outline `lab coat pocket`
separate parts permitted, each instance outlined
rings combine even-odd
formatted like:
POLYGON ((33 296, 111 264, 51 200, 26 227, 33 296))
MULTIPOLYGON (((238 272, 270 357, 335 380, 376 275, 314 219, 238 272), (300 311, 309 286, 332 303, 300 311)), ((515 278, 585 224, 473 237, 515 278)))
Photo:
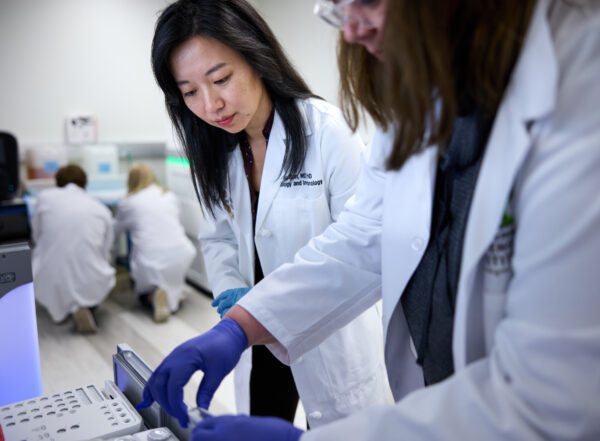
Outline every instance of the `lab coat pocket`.
POLYGON ((504 315, 508 289, 513 276, 512 265, 512 260, 515 229, 514 222, 500 227, 482 262, 483 280, 483 296, 484 330, 486 350, 491 348, 495 329, 504 315))
POLYGON ((488 353, 492 346, 494 333, 497 326, 504 316, 504 308, 506 300, 506 295, 503 293, 485 292, 483 299, 484 323, 484 328, 485 348, 488 353))
POLYGON ((314 197, 278 197, 273 200, 271 214, 265 223, 265 228, 273 231, 281 238, 280 251, 286 255, 278 262, 291 262, 295 253, 313 237, 322 233, 331 222, 328 202, 325 194, 321 193, 314 197))
POLYGON ((380 325, 376 310, 373 306, 354 320, 331 335, 304 357, 305 366, 309 366, 311 377, 315 376, 306 386, 312 389, 310 393, 318 400, 332 399, 336 401, 348 401, 349 408, 360 406, 361 398, 373 388, 366 385, 372 380, 383 364, 383 343, 380 325))

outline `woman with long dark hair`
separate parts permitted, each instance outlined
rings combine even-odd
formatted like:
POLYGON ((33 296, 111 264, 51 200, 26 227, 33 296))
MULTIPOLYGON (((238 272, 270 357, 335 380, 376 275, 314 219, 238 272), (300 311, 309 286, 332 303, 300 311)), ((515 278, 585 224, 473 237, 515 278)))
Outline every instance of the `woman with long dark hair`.
MULTIPOLYGON (((164 93, 168 112, 190 161, 195 185, 205 216, 199 234, 210 286, 216 297, 214 304, 222 315, 253 286, 281 264, 292 262, 295 252, 335 220, 347 199, 353 194, 358 176, 361 142, 349 129, 338 109, 315 96, 293 68, 268 26, 245 0, 180 0, 167 7, 158 18, 152 48, 152 65, 158 83, 164 93)), ((383 360, 382 337, 377 310, 373 307, 288 367, 275 358, 266 347, 258 346, 245 354, 235 372, 237 412, 280 417, 293 422, 299 396, 311 427, 340 418, 360 409, 388 401, 389 393, 383 360)))
MULTIPOLYGON (((502 2, 474 0, 318 0, 320 14, 344 31, 340 60, 347 114, 363 105, 379 124, 355 197, 332 226, 298 252, 295 262, 273 272, 227 313, 224 322, 202 336, 194 350, 211 362, 188 364, 188 370, 202 369, 213 386, 230 370, 235 354, 211 343, 213 335, 238 345, 269 344, 282 359, 294 359, 381 297, 372 287, 382 287, 386 364, 396 405, 375 408, 303 434, 286 422, 226 415, 201 421, 193 431, 193 440, 277 440, 430 441, 478 439, 489 441, 514 440, 595 440, 600 438, 600 403, 598 399, 600 339, 600 270, 600 205, 597 193, 600 186, 600 2, 596 0, 507 0, 502 2), (304 292, 301 313, 294 298, 304 292), (332 288, 331 280, 344 280, 332 288)), ((146 393, 168 406, 180 391, 173 386, 157 395, 160 383, 181 371, 168 358, 150 381, 146 393)), ((210 401, 210 389, 202 388, 203 401, 210 401)))

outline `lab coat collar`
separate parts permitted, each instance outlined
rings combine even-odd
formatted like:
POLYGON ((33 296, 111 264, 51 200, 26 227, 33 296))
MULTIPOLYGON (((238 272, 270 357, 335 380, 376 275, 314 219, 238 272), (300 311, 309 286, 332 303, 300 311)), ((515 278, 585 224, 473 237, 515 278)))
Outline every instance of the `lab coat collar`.
POLYGON ((64 189, 69 191, 80 192, 85 192, 86 190, 78 186, 77 184, 73 183, 68 183, 68 184, 64 186, 64 189))
POLYGON ((485 351, 481 341, 482 329, 481 312, 477 306, 482 299, 474 297, 473 289, 478 264, 491 243, 497 231, 517 173, 531 145, 531 139, 527 125, 553 111, 557 99, 558 67, 548 16, 552 0, 539 0, 533 15, 525 41, 503 100, 498 110, 490 136, 474 193, 465 235, 462 266, 457 297, 453 343, 455 368, 459 369, 467 363, 484 355, 485 351), (480 317, 474 320, 476 314, 480 317))
POLYGON ((550 27, 548 16, 552 0, 539 0, 531 20, 530 26, 510 83, 506 93, 514 102, 515 109, 521 120, 525 122, 538 119, 549 113, 554 109, 557 98, 558 70, 558 61, 555 54, 553 38, 550 27))

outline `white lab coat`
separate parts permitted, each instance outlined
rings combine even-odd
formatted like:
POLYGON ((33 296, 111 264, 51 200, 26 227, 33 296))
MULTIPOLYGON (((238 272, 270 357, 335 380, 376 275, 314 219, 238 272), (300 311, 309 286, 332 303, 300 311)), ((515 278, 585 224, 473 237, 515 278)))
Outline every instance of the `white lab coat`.
POLYGON ((173 312, 179 308, 179 304, 184 296, 185 276, 196 254, 196 248, 187 236, 179 219, 179 210, 176 196, 171 191, 165 191, 157 185, 152 184, 148 187, 124 198, 117 207, 115 233, 128 232, 131 240, 130 259, 130 273, 135 282, 135 288, 138 293, 147 293, 155 288, 160 287, 167 291, 169 308, 173 312))
POLYGON ((386 172, 382 165, 392 138, 380 132, 375 136, 370 164, 364 168, 357 192, 335 224, 298 253, 295 263, 268 276, 239 303, 279 339, 272 349, 281 357, 293 360, 378 298, 376 286, 382 286, 388 372, 397 405, 379 407, 304 434, 301 441, 344 439, 363 440, 562 440, 597 441, 600 437, 600 268, 600 111, 600 2, 594 1, 585 6, 573 7, 573 2, 539 0, 521 54, 493 126, 477 182, 465 234, 461 272, 458 286, 453 337, 455 375, 436 385, 423 389, 422 373, 415 361, 401 307, 394 313, 401 294, 425 250, 429 235, 436 153, 433 147, 408 161, 402 170, 386 172), (516 229, 499 228, 506 207, 514 216, 516 229), (299 290, 304 294, 301 304, 294 301, 299 290))
POLYGON ((108 208, 87 194, 85 190, 74 184, 68 184, 64 187, 47 189, 40 192, 35 203, 32 224, 32 235, 35 243, 32 262, 35 296, 37 301, 46 308, 54 321, 59 322, 80 308, 96 306, 105 299, 115 284, 115 270, 110 264, 110 252, 113 242, 113 225, 112 216, 108 208))
MULTIPOLYGON (((285 130, 279 114, 275 113, 263 170, 255 231, 253 236, 251 205, 248 182, 245 174, 242 156, 239 148, 232 152, 229 171, 231 216, 225 209, 217 209, 214 218, 207 216, 200 230, 200 239, 210 285, 215 297, 226 289, 250 286, 254 284, 254 247, 255 243, 264 275, 269 274, 281 264, 292 261, 294 254, 314 236, 320 234, 337 216, 355 189, 359 168, 359 154, 362 144, 358 137, 351 133, 338 109, 322 100, 310 99, 299 102, 307 130, 307 153, 302 173, 297 177, 285 179, 280 175, 285 149, 284 141, 285 130)), ((371 307, 352 322, 290 365, 311 428, 332 421, 375 404, 390 402, 391 397, 383 359, 383 339, 380 316, 375 307, 371 307)), ((249 376, 251 357, 247 350, 235 371, 238 412, 247 413, 249 405, 249 376)), ((298 302, 304 302, 304 293, 298 293, 298 302)))

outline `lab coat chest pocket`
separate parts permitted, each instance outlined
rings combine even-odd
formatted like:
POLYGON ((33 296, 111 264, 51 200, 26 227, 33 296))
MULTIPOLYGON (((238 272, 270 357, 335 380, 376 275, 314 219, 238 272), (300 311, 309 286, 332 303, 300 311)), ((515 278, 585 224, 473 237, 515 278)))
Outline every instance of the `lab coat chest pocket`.
POLYGON ((328 200, 324 192, 315 193, 311 191, 307 194, 300 192, 295 193, 293 197, 289 197, 280 189, 278 196, 273 201, 270 216, 265 224, 266 228, 270 229, 278 236, 280 248, 278 252, 284 253, 280 262, 288 262, 292 261, 294 254, 302 247, 307 244, 310 239, 324 231, 331 222, 328 200))
POLYGON ((515 225, 511 218, 505 216, 505 220, 498 230, 481 263, 482 278, 483 284, 483 298, 484 330, 486 350, 491 349, 494 330, 503 317, 506 301, 506 295, 513 275, 512 264, 512 260, 515 232, 515 225))

